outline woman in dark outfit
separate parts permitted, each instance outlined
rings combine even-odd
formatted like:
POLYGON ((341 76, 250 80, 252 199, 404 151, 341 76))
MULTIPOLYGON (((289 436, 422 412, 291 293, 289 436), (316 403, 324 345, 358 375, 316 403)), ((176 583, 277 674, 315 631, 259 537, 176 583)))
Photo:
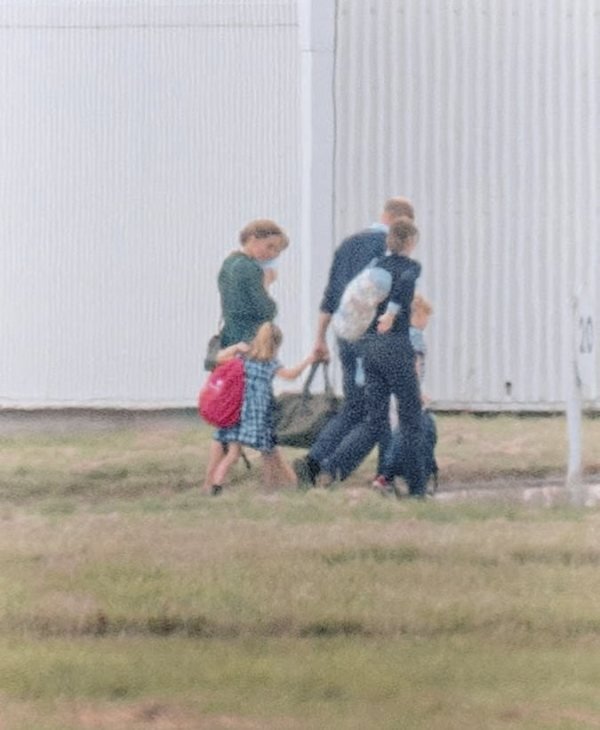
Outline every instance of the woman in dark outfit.
POLYGON ((388 255, 379 259, 376 265, 392 274, 392 285, 388 297, 381 303, 364 339, 365 403, 366 415, 322 463, 322 471, 318 481, 321 486, 328 486, 337 479, 344 479, 357 468, 378 441, 388 423, 390 394, 394 394, 397 400, 401 427, 407 435, 407 480, 410 496, 424 496, 425 490, 420 444, 421 436, 421 394, 415 367, 415 353, 409 337, 410 314, 416 281, 421 271, 421 265, 410 257, 417 243, 418 231, 413 221, 407 218, 402 218, 392 223, 386 241, 388 255))

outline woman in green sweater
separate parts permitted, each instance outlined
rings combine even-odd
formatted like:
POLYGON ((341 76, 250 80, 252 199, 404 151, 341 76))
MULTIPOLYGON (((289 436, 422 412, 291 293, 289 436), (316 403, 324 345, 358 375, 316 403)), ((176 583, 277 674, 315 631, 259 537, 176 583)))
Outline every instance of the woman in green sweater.
MULTIPOLYGON (((277 311, 276 303, 267 292, 267 288, 274 280, 276 276, 272 263, 287 246, 289 242, 288 237, 280 226, 272 220, 258 219, 247 224, 240 233, 241 248, 228 256, 223 263, 218 275, 218 286, 220 295, 223 324, 221 331, 221 348, 236 346, 241 350, 252 341, 260 325, 275 318, 277 311)), ((213 477, 216 466, 225 454, 225 446, 218 440, 213 440, 209 448, 208 462, 203 488, 208 493, 213 483, 213 477)))
POLYGON ((218 276, 218 286, 220 294, 223 323, 221 334, 221 343, 224 348, 239 342, 250 343, 259 327, 264 322, 273 320, 277 312, 276 304, 267 291, 267 285, 272 281, 273 271, 265 271, 265 266, 279 255, 288 245, 288 238, 280 226, 267 218, 249 222, 240 233, 241 248, 228 256, 223 263, 218 276))

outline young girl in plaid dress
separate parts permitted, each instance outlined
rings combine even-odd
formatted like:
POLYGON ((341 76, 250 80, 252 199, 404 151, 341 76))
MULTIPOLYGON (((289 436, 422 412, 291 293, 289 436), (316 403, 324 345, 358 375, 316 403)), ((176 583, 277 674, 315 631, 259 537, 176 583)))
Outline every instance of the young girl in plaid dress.
POLYGON ((227 451, 214 469, 211 490, 213 496, 221 493, 223 483, 232 465, 238 460, 242 446, 250 447, 259 451, 262 457, 265 486, 270 488, 285 483, 296 484, 296 477, 294 472, 285 460, 277 443, 274 425, 274 400, 272 382, 275 376, 288 380, 295 380, 315 358, 311 355, 294 367, 284 368, 276 357, 282 341, 282 331, 273 323, 267 322, 260 326, 245 356, 244 365, 245 386, 240 421, 237 425, 219 430, 215 433, 215 440, 228 446, 227 451))

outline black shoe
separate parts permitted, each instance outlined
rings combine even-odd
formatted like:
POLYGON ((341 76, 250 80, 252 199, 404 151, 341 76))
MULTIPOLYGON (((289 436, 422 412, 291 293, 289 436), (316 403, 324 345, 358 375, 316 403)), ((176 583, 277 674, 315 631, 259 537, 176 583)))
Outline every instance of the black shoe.
POLYGON ((217 496, 221 494, 224 488, 220 485, 216 484, 211 487, 211 495, 213 496, 217 496))
POLYGON ((297 477, 299 487, 314 486, 315 484, 316 478, 320 470, 319 464, 308 456, 306 456, 293 460, 292 467, 297 477))

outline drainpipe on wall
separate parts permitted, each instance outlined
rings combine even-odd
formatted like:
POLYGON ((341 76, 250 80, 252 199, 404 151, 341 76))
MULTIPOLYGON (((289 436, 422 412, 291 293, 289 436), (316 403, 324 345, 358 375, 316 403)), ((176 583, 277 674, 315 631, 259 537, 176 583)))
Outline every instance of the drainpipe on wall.
POLYGON ((298 0, 301 60, 301 121, 302 143, 301 224, 302 265, 301 332, 303 352, 308 352, 314 343, 319 305, 325 285, 333 251, 335 106, 334 101, 335 21, 336 0, 298 0))

